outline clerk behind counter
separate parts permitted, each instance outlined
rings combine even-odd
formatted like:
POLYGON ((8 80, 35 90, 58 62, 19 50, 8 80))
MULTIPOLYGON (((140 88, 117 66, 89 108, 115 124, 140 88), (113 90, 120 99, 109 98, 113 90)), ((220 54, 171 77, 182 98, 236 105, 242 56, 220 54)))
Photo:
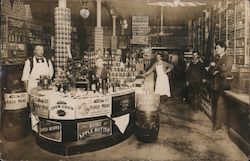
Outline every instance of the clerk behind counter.
POLYGON ((26 91, 30 92, 31 89, 37 87, 38 85, 39 78, 42 76, 46 76, 50 79, 51 79, 54 73, 53 64, 52 66, 51 60, 48 59, 44 57, 44 50, 43 46, 39 46, 39 45, 35 47, 34 52, 34 56, 26 60, 25 63, 21 80, 24 81, 26 91))
POLYGON ((96 58, 95 66, 92 70, 91 74, 91 78, 92 84, 94 80, 95 82, 95 80, 98 81, 99 79, 107 81, 107 75, 108 71, 107 70, 104 66, 103 62, 103 58, 99 56, 99 57, 96 58))

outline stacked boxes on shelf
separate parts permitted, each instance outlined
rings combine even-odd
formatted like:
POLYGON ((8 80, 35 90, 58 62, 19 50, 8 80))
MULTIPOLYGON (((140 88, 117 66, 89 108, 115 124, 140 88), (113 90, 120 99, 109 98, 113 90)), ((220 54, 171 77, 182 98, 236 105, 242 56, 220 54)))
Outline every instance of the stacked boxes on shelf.
MULTIPOLYGON (((115 56, 113 52, 111 55, 112 55, 112 67, 110 69, 110 77, 112 82, 116 82, 120 84, 123 84, 125 82, 134 82, 136 78, 135 63, 135 59, 131 58, 132 59, 127 58, 125 62, 126 63, 121 62, 121 53, 119 52, 116 52, 115 56)), ((117 50, 119 51, 119 49, 117 50)))
POLYGON ((234 35, 235 31, 235 8, 234 10, 235 6, 233 2, 229 4, 227 12, 227 22, 228 30, 227 37, 228 42, 227 46, 228 44, 227 54, 232 55, 234 55, 235 39, 235 33, 234 35))
MULTIPOLYGON (((45 30, 44 27, 46 25, 41 25, 41 22, 32 19, 31 10, 29 5, 25 5, 22 0, 17 0, 13 2, 13 6, 11 5, 10 0, 1 0, 1 26, 0 49, 0 58, 6 59, 6 61, 16 63, 18 62, 10 59, 25 59, 25 57, 33 55, 33 49, 35 45, 43 45, 45 48, 45 53, 50 53, 46 51, 50 49, 50 39, 51 33, 49 30, 45 30)), ((52 27, 47 27, 50 28, 52 27)))
POLYGON ((250 2, 246 0, 247 1, 237 1, 235 8, 236 16, 236 39, 236 48, 235 52, 236 58, 236 64, 241 65, 250 65, 249 60, 249 4, 250 2))
POLYGON ((90 68, 93 68, 95 66, 96 54, 94 51, 84 51, 84 58, 88 64, 89 69, 90 68))

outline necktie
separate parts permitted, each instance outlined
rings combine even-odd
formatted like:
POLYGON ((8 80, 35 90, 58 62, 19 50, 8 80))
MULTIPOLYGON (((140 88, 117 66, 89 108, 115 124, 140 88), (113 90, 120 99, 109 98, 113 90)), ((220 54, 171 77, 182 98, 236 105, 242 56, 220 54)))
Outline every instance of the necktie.
POLYGON ((44 59, 42 58, 36 58, 36 62, 39 63, 43 63, 44 61, 44 59))

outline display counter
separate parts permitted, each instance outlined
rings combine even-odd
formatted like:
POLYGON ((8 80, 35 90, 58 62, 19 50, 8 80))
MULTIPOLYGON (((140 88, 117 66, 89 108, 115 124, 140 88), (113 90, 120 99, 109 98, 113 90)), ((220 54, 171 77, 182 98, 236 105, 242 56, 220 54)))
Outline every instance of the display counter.
POLYGON ((118 143, 129 137, 133 132, 135 112, 135 93, 133 89, 121 89, 116 92, 108 93, 105 95, 97 93, 82 91, 78 91, 75 93, 70 92, 66 93, 61 93, 54 90, 40 90, 37 88, 33 88, 30 93, 31 120, 32 124, 32 129, 35 133, 37 144, 48 151, 66 156, 84 152, 98 150, 118 143))
POLYGON ((229 109, 229 117, 228 128, 229 128, 228 132, 229 136, 234 143, 248 156, 250 156, 250 134, 249 136, 250 128, 250 98, 248 94, 241 93, 237 93, 232 91, 227 90, 223 93, 225 93, 226 102, 227 106, 229 109))

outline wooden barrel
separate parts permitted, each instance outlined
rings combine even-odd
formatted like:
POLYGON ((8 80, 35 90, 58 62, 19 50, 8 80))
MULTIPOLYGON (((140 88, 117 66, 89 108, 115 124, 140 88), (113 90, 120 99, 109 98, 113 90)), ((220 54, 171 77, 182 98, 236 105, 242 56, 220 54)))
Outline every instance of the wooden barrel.
POLYGON ((15 110, 4 110, 3 113, 3 133, 5 140, 10 141, 17 141, 23 139, 27 136, 28 136, 30 127, 29 110, 28 108, 23 108, 25 109, 15 110))
POLYGON ((138 140, 142 142, 149 143, 153 143, 157 141, 158 137, 159 129, 160 125, 159 120, 159 112, 157 111, 153 111, 149 113, 148 112, 142 111, 137 110, 136 113, 136 122, 135 135, 138 140))
POLYGON ((23 139, 27 136, 28 136, 30 127, 30 120, 29 115, 30 111, 27 107, 27 99, 28 101, 27 93, 15 93, 11 94, 6 94, 4 95, 5 101, 5 105, 3 113, 3 135, 6 141, 17 141, 23 139))
POLYGON ((160 125, 159 116, 159 109, 158 111, 160 97, 159 95, 149 94, 139 94, 138 97, 137 108, 136 112, 135 129, 135 135, 138 140, 142 142, 149 143, 153 143, 157 141, 158 137, 159 129, 160 125))

